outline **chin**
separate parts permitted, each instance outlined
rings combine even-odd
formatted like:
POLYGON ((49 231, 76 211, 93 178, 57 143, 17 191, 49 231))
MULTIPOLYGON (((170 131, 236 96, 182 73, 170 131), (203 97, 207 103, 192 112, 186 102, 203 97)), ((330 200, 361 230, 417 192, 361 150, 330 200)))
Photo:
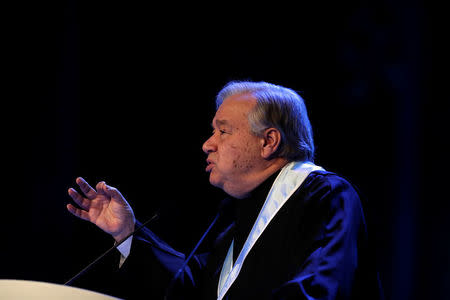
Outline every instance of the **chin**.
POLYGON ((223 183, 218 179, 220 178, 216 178, 218 177, 213 175, 215 174, 211 173, 209 179, 209 181, 211 185, 216 187, 219 188, 223 189, 223 183))

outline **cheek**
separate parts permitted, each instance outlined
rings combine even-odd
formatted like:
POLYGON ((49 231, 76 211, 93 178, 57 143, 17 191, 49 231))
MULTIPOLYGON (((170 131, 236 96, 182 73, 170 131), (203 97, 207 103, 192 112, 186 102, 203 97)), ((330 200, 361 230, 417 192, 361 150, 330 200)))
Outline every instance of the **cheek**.
POLYGON ((229 151, 231 160, 230 167, 235 170, 240 172, 244 172, 252 169, 255 164, 255 160, 257 159, 258 151, 257 147, 255 145, 254 141, 247 139, 245 139, 243 143, 236 145, 231 145, 229 151))
POLYGON ((222 147, 219 152, 219 163, 221 167, 221 169, 225 171, 228 170, 233 169, 240 159, 241 153, 236 145, 230 144, 232 145, 227 145, 222 147))

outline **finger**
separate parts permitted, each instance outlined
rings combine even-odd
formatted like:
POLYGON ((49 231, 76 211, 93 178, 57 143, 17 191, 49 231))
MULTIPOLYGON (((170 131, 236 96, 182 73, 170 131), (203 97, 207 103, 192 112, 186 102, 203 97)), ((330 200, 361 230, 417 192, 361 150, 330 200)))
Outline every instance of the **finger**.
POLYGON ((102 181, 98 183, 97 182, 96 189, 97 193, 100 194, 101 194, 105 195, 104 188, 105 190, 105 183, 106 182, 102 181))
POLYGON ((75 189, 71 188, 69 188, 68 192, 69 196, 73 199, 75 203, 85 210, 88 210, 90 207, 90 200, 87 199, 81 196, 75 189))
POLYGON ((112 198, 119 199, 123 200, 123 197, 119 191, 119 190, 113 187, 106 184, 104 184, 103 188, 104 194, 112 198))
POLYGON ((79 186, 82 191, 88 199, 93 199, 95 198, 97 194, 95 190, 81 177, 76 178, 76 182, 79 186))
POLYGON ((77 208, 71 204, 67 204, 66 208, 67 206, 68 211, 77 217, 78 217, 84 220, 89 221, 90 221, 89 213, 81 209, 77 208))

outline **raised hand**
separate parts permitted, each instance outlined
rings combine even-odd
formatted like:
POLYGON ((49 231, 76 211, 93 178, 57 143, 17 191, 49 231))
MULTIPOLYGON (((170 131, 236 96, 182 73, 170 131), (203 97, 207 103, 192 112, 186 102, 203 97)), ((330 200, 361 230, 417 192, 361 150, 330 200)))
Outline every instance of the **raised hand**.
POLYGON ((135 226, 135 219, 133 211, 129 204, 117 189, 108 185, 103 181, 99 182, 94 190, 82 177, 77 177, 76 182, 85 196, 84 197, 73 188, 69 188, 68 193, 74 201, 80 208, 78 208, 71 204, 67 204, 67 209, 76 216, 84 220, 92 222, 104 231, 108 233, 117 241, 119 241, 133 231, 135 226))

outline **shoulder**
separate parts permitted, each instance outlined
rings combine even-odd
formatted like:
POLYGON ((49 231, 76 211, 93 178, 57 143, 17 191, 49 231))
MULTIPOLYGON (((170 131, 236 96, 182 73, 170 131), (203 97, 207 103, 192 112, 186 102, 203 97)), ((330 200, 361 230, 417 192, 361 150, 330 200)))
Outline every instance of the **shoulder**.
POLYGON ((294 194, 293 197, 305 205, 320 206, 325 206, 329 209, 361 210, 362 206, 361 200, 358 191, 351 182, 342 176, 332 172, 320 170, 318 171, 311 172, 305 180, 294 194))
POLYGON ((333 172, 326 171, 322 170, 318 170, 310 173, 303 183, 299 188, 299 190, 309 193, 326 192, 343 192, 358 196, 356 189, 352 183, 344 177, 333 172))

